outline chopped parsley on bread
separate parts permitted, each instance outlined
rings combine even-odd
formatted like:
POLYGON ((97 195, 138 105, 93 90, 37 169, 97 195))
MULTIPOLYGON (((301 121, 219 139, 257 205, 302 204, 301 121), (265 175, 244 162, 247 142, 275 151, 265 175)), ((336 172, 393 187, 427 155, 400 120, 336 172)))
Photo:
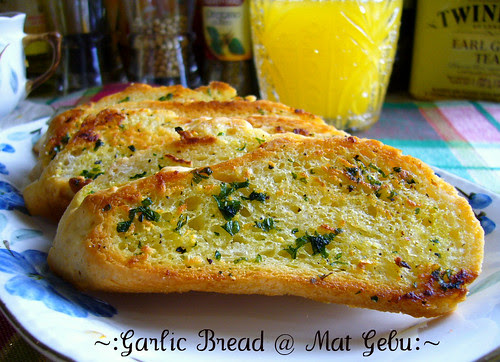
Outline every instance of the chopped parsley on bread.
POLYGON ((307 137, 284 133, 261 144, 252 151, 221 162, 186 168, 163 168, 154 174, 75 198, 60 221, 55 239, 47 260, 52 270, 80 288, 121 292, 158 292, 163 293, 197 291, 244 294, 293 295, 320 301, 408 314, 417 317, 433 317, 453 311, 466 296, 468 286, 480 274, 483 255, 483 232, 467 201, 422 162, 378 141, 348 137, 307 137))
POLYGON ((94 104, 86 105, 68 111, 54 118, 51 122, 46 135, 38 146, 39 154, 38 162, 32 173, 32 181, 23 192, 26 206, 32 215, 39 215, 58 220, 77 191, 103 174, 112 163, 120 158, 129 157, 134 153, 177 141, 186 140, 184 147, 189 148, 190 144, 199 143, 211 144, 217 140, 213 135, 204 139, 192 137, 187 133, 177 132, 194 120, 200 118, 228 117, 243 119, 254 127, 272 134, 289 132, 313 137, 317 135, 338 136, 346 136, 346 133, 326 124, 322 119, 309 113, 274 102, 256 100, 252 96, 243 98, 236 96, 235 90, 224 83, 214 82, 207 86, 192 90, 180 86, 158 87, 136 84, 131 86, 124 91, 106 97, 94 104))

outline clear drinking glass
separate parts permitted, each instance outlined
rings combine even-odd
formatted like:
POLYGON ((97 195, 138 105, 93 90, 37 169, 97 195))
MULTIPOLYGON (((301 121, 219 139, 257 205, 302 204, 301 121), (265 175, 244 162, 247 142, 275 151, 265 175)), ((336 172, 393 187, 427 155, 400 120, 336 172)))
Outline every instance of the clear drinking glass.
POLYGON ((403 0, 251 0, 251 23, 257 74, 262 98, 281 102, 293 107, 300 108, 323 117, 326 121, 340 129, 354 131, 367 129, 378 120, 387 89, 396 50, 403 0))
POLYGON ((47 18, 49 28, 57 31, 63 35, 61 63, 57 73, 59 91, 66 93, 87 88, 99 86, 108 83, 125 81, 122 64, 112 40, 103 0, 76 0, 72 1, 50 0, 42 0, 43 5, 47 18))

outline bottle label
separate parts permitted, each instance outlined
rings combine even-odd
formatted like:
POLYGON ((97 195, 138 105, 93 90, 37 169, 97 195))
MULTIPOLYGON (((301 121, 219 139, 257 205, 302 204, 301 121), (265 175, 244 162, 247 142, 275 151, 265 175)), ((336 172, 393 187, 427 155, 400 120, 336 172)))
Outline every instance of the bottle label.
POLYGON ((220 60, 229 61, 238 61, 247 60, 252 57, 249 16, 249 11, 248 0, 204 0, 202 12, 203 18, 203 30, 206 44, 209 51, 212 56, 220 60))
POLYGON ((452 97, 457 98, 480 99, 500 101, 500 7, 497 0, 487 0, 435 1, 425 0, 418 6, 414 51, 414 57, 410 89, 411 93, 420 98, 431 99, 452 97))

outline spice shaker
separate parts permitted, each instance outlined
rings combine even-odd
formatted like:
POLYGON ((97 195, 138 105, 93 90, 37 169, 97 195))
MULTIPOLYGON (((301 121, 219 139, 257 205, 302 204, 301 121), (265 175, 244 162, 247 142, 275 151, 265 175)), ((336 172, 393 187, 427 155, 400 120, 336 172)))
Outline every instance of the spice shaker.
POLYGON ((195 87, 199 85, 200 81, 198 74, 198 69, 191 50, 192 39, 190 32, 191 25, 189 15, 192 11, 190 1, 172 0, 124 0, 125 8, 130 29, 129 42, 131 55, 128 70, 128 80, 144 83, 162 85, 180 84, 187 87, 195 87))

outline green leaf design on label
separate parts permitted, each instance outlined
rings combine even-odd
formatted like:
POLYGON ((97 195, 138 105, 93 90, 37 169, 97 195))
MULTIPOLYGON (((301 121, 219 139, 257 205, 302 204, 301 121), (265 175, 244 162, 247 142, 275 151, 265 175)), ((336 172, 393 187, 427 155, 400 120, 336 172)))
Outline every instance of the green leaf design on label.
POLYGON ((222 55, 223 53, 222 46, 222 42, 212 41, 210 46, 213 51, 214 52, 219 55, 222 55))
POLYGON ((243 55, 245 54, 245 50, 242 44, 237 38, 233 38, 228 45, 229 51, 234 54, 239 55, 243 55))
POLYGON ((217 28, 210 26, 208 26, 207 29, 207 31, 211 39, 215 41, 219 41, 220 43, 220 36, 218 31, 217 28))
POLYGON ((211 40, 210 43, 210 47, 214 53, 215 52, 218 56, 223 54, 223 43, 220 37, 220 35, 218 31, 215 27, 209 26, 207 28, 207 32, 211 40))

